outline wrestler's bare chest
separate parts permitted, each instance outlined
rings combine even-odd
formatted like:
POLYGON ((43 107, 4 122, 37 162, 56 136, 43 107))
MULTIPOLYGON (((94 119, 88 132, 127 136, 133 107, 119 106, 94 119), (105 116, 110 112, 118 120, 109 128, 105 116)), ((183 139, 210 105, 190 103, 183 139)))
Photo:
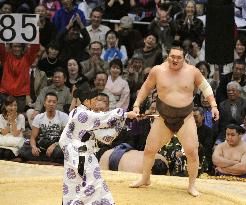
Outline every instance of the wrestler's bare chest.
POLYGON ((162 70, 160 67, 157 73, 156 83, 158 90, 164 91, 166 90, 167 91, 186 92, 192 92, 193 94, 194 86, 194 74, 191 69, 182 69, 179 71, 171 71, 167 69, 163 68, 162 70))

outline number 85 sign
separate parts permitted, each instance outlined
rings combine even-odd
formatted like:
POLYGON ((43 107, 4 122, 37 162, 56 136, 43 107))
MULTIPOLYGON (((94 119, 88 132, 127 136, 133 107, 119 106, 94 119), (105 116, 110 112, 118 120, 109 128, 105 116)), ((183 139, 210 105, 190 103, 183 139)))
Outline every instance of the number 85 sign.
POLYGON ((9 43, 25 43, 38 44, 39 42, 39 30, 37 24, 39 17, 39 15, 33 14, 3 14, 5 15, 0 15, 0 42, 9 43))

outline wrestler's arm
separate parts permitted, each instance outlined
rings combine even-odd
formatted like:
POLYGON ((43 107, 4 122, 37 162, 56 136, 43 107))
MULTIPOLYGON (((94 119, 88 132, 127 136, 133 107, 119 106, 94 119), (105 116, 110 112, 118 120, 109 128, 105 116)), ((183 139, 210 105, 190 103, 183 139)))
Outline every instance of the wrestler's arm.
POLYGON ((212 89, 210 85, 199 70, 200 69, 195 68, 195 85, 201 90, 203 94, 206 99, 210 103, 211 107, 217 107, 217 106, 212 89))
POLYGON ((134 107, 139 107, 141 104, 155 87, 156 85, 156 79, 157 67, 153 67, 150 71, 147 78, 143 84, 141 88, 138 93, 135 103, 134 102, 134 107))
POLYGON ((203 95, 208 102, 209 102, 212 109, 211 112, 212 112, 212 116, 215 121, 219 119, 219 112, 217 108, 217 103, 216 103, 212 88, 211 87, 207 80, 206 80, 202 74, 199 70, 200 69, 194 68, 195 76, 195 85, 201 90, 203 95))
POLYGON ((232 166, 222 168, 223 173, 226 173, 234 175, 241 175, 246 174, 246 151, 242 157, 240 162, 232 166))
POLYGON ((217 146, 216 147, 213 154, 212 159, 213 163, 216 167, 223 168, 232 166, 238 163, 237 161, 231 160, 224 158, 223 153, 223 149, 224 143, 222 144, 220 144, 217 146))

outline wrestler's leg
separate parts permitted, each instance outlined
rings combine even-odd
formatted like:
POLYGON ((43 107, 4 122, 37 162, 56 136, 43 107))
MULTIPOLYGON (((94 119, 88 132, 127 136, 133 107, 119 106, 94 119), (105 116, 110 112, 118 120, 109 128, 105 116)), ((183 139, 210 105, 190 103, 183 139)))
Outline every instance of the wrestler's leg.
POLYGON ((173 135, 173 134, 165 125, 163 120, 160 116, 158 119, 157 117, 153 123, 147 138, 145 147, 144 151, 143 166, 143 173, 141 177, 138 181, 133 182, 130 186, 132 188, 137 188, 141 186, 146 186, 150 184, 150 176, 152 167, 154 163, 155 157, 155 155, 164 144, 168 143, 173 135))
POLYGON ((177 134, 179 140, 181 144, 184 149, 185 154, 187 158, 187 167, 189 175, 189 183, 188 192, 193 196, 198 196, 199 194, 195 187, 195 181, 198 174, 199 161, 198 152, 198 142, 197 129, 193 115, 193 113, 191 113, 185 120, 184 124, 177 134))

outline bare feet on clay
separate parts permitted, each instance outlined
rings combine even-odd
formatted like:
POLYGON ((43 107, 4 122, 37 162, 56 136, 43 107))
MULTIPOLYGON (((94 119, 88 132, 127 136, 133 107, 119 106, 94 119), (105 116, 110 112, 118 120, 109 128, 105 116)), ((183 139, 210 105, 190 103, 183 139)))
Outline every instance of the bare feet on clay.
POLYGON ((193 196, 196 197, 200 195, 200 194, 195 187, 189 187, 188 189, 188 193, 193 196))
POLYGON ((150 180, 145 181, 141 179, 137 181, 135 181, 128 186, 131 188, 137 188, 145 186, 149 186, 151 184, 150 181, 150 180))

